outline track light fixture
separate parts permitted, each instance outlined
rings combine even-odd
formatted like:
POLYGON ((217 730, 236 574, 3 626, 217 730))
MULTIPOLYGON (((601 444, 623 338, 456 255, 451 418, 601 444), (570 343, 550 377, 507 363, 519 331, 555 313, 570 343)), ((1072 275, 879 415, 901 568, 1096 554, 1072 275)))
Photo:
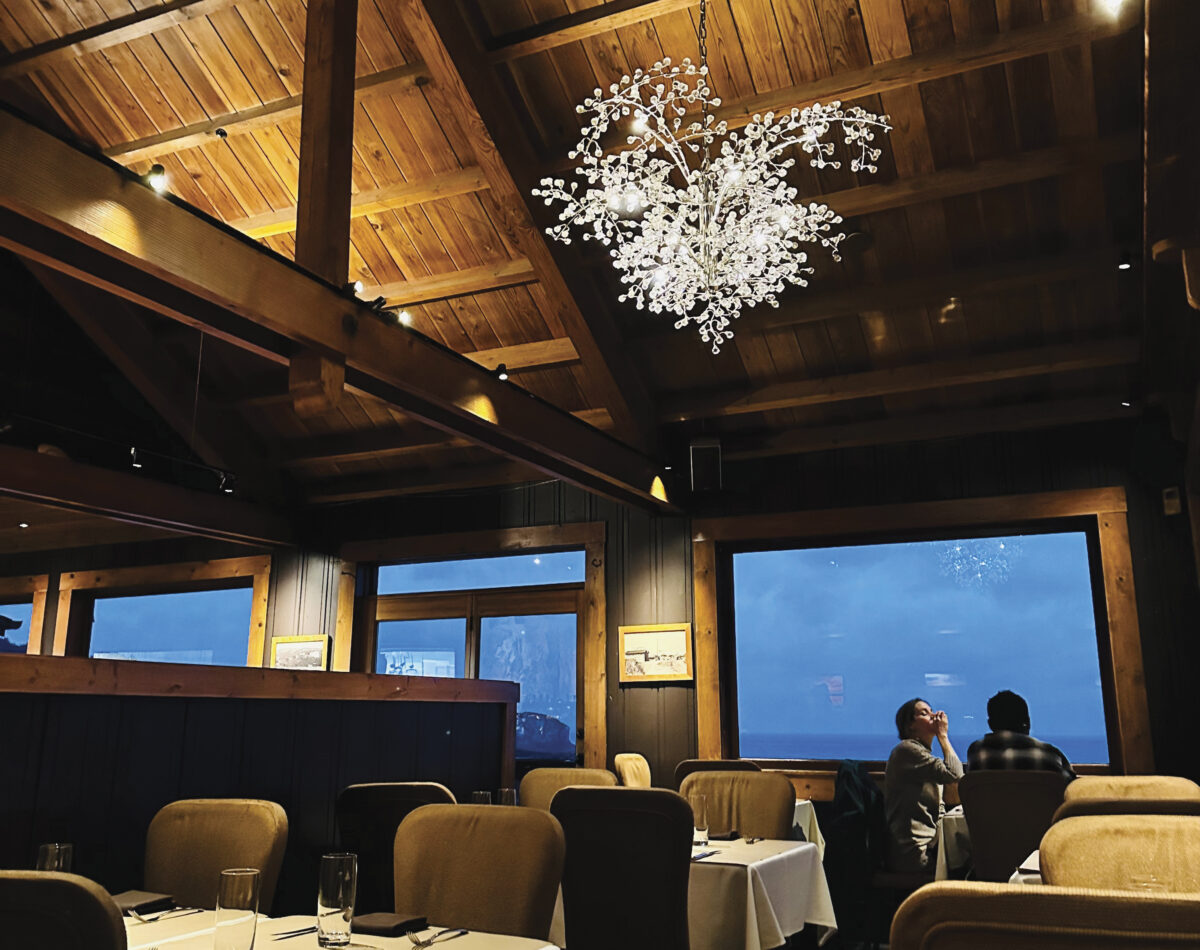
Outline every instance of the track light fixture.
POLYGON ((370 301, 368 305, 375 311, 382 311, 385 307, 387 298, 381 295, 370 301))
POLYGON ((1118 265, 1118 270, 1125 271, 1132 269, 1132 254, 1128 251, 1123 251, 1121 254, 1118 265))
POLYGON ((137 447, 130 447, 130 463, 132 468, 136 469, 140 469, 143 467, 143 463, 139 460, 137 447))
POLYGON ((145 176, 145 183, 160 194, 165 193, 167 186, 167 178, 165 169, 163 165, 156 163, 155 162, 145 176))
POLYGON ((224 472, 219 472, 219 488, 221 492, 228 494, 233 494, 236 486, 236 478, 232 473, 224 472))
POLYGON ((496 371, 497 378, 502 381, 507 381, 509 378, 509 374, 505 363, 500 363, 497 368, 496 371))
POLYGON ((412 315, 405 309, 401 309, 396 314, 396 318, 399 323, 405 326, 410 326, 412 322, 412 315))
POLYGON ((364 286, 363 282, 360 280, 355 280, 346 284, 343 289, 344 293, 352 297, 362 293, 364 286))

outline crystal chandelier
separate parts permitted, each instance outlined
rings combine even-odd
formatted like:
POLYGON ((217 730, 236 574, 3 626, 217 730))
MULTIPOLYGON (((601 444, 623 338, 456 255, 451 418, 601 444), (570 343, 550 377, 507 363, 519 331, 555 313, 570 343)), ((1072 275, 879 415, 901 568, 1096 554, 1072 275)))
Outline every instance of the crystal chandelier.
POLYGON ((599 87, 576 111, 593 114, 570 158, 580 160, 575 182, 546 177, 533 192, 549 205, 561 201, 560 222, 546 233, 568 245, 572 228, 607 246, 626 290, 618 297, 652 313, 673 313, 677 330, 693 322, 714 354, 734 335, 729 325, 743 310, 762 302, 778 307, 776 296, 788 283, 807 286, 804 244, 821 244, 838 260, 841 217, 823 203, 795 204, 796 191, 785 179, 795 160, 786 154, 793 146, 804 150, 814 168, 838 168, 833 143, 822 140, 835 125, 855 154, 850 169, 875 173, 880 150, 872 146, 876 131, 889 132, 888 118, 836 102, 754 117, 739 133, 713 117, 709 109, 721 105, 708 86, 706 0, 700 0, 698 66, 687 59, 674 66, 668 57, 609 86, 607 97, 599 87), (609 129, 631 117, 624 149, 607 154, 602 141, 609 129), (686 120, 699 106, 699 120, 686 120))

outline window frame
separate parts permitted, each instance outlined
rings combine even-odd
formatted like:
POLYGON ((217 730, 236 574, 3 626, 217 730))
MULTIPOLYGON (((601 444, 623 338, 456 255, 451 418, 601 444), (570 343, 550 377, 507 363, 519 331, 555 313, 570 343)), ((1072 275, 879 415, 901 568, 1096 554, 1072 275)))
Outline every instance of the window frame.
POLYGON ((29 636, 26 649, 26 655, 35 655, 41 653, 49 579, 49 574, 40 574, 0 578, 0 605, 32 603, 29 636))
MULTIPOLYGON (((751 516, 698 519, 693 522, 693 565, 698 755, 712 758, 732 755, 737 746, 730 734, 729 682, 736 679, 728 631, 731 612, 731 560, 722 567, 722 549, 761 543, 763 548, 793 541, 798 546, 863 543, 867 539, 919 532, 979 533, 1012 530, 1014 526, 1073 520, 1094 527, 1098 556, 1091 565, 1101 584, 1093 588, 1102 679, 1106 681, 1105 709, 1111 771, 1134 774, 1152 772, 1154 768, 1129 541, 1124 488, 1112 487, 1097 489, 751 516)), ((776 767, 821 768, 829 765, 821 760, 771 760, 776 767)))
POLYGON ((248 587, 252 589, 247 647, 246 668, 267 666, 266 622, 272 558, 269 554, 245 557, 62 573, 59 578, 57 610, 51 652, 55 656, 89 656, 93 608, 96 597, 114 597, 187 592, 248 587))

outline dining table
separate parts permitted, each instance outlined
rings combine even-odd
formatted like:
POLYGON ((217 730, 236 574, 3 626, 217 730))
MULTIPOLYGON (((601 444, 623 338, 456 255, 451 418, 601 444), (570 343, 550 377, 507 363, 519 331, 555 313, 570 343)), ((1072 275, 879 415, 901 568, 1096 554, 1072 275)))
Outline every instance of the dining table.
MULTIPOLYGON (((726 841, 710 841, 708 845, 694 847, 688 887, 688 917, 690 950, 764 950, 785 945, 787 938, 808 926, 815 927, 820 944, 836 933, 837 925, 828 885, 817 846, 810 842, 761 839, 726 841)), ((550 932, 551 943, 565 946, 565 924, 560 891, 550 932)))
POLYGON ((823 861, 825 850, 825 840, 818 823, 815 809, 811 800, 805 799, 796 799, 793 814, 793 838, 810 842, 817 847, 819 856, 823 861))
MULTIPOLYGON (((125 919, 128 950, 213 950, 215 923, 215 912, 206 910, 198 913, 172 915, 142 923, 129 917, 125 919)), ((275 936, 315 926, 315 916, 292 916, 272 918, 259 915, 254 944, 260 950, 277 947, 281 950, 316 950, 318 946, 315 931, 275 940, 275 936)), ((469 931, 461 936, 437 941, 433 946, 438 950, 449 944, 448 950, 556 950, 548 941, 473 931, 469 931)), ((413 950, 414 945, 407 936, 387 937, 353 934, 351 947, 381 950, 413 950)), ((443 929, 439 927, 416 932, 415 936, 422 939, 429 938, 443 929)))

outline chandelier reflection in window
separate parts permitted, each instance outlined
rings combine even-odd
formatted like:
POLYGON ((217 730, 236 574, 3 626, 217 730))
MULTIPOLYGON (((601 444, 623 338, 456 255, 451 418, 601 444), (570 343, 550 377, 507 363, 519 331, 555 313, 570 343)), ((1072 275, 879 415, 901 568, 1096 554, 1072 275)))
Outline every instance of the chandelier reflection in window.
POLYGON ((709 109, 721 105, 708 86, 706 1, 701 0, 699 20, 700 64, 664 60, 610 85, 607 96, 599 87, 576 111, 593 114, 570 158, 581 160, 572 182, 546 177, 532 194, 562 205, 559 222, 546 233, 567 244, 572 230, 610 247, 610 254, 626 288, 619 298, 651 312, 675 314, 677 330, 693 322, 715 355, 732 336, 731 323, 745 309, 763 302, 778 307, 776 296, 788 284, 807 286, 806 243, 824 246, 838 259, 841 216, 822 203, 796 204, 796 189, 787 184, 791 148, 801 148, 814 168, 838 168, 833 142, 823 140, 835 126, 853 152, 851 171, 875 172, 880 150, 872 146, 876 132, 890 132, 889 118, 835 102, 755 116, 741 131, 728 131, 726 121, 715 121, 709 109), (610 129, 632 117, 624 149, 607 154, 602 141, 610 129), (699 120, 686 121, 699 106, 699 120))

